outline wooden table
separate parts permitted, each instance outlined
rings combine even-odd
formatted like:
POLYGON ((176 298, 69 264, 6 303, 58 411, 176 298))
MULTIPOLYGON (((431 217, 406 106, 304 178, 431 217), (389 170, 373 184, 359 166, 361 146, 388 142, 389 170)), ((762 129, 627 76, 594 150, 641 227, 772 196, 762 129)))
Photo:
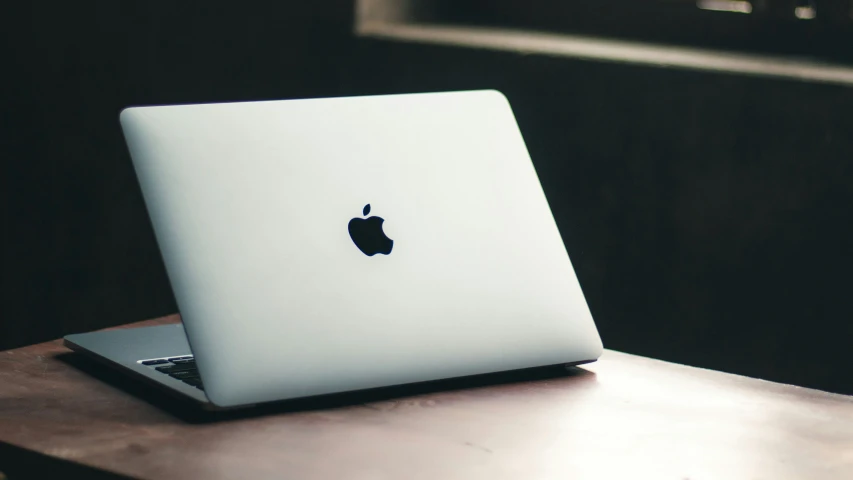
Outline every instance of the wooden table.
MULTIPOLYGON (((120 476, 163 479, 217 478, 360 479, 734 479, 853 479, 853 398, 607 351, 599 362, 579 368, 543 369, 289 403, 249 411, 209 414, 156 392, 70 352, 55 341, 0 353, 0 468, 10 479, 62 474, 109 478, 120 476)), ((175 316, 136 324, 140 326, 179 321, 175 316)))

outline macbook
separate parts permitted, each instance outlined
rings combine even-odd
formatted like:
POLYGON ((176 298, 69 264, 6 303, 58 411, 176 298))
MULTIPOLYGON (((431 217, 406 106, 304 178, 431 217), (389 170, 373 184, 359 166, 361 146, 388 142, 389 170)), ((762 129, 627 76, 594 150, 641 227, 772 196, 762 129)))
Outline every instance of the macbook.
POLYGON ((601 341, 510 106, 503 94, 495 91, 460 92, 126 108, 119 117, 183 324, 68 335, 64 344, 165 389, 214 409, 543 366, 592 362, 602 353, 601 341))

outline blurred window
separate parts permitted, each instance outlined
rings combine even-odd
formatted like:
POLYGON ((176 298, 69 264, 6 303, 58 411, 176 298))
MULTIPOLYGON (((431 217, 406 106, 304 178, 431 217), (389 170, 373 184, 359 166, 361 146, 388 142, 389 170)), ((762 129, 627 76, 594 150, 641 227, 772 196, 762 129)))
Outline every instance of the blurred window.
POLYGON ((436 17, 443 23, 490 27, 504 27, 559 32, 703 47, 819 58, 853 63, 853 0, 437 0, 434 5, 436 17))

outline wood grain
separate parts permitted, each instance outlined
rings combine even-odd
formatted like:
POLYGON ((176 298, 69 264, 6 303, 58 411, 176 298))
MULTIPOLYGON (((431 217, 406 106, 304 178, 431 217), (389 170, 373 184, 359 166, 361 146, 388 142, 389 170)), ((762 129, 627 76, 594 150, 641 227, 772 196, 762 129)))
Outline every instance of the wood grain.
MULTIPOLYGON (((853 478, 853 397, 834 394, 694 368, 608 351, 598 363, 571 369, 541 369, 286 403, 242 412, 207 414, 157 393, 71 353, 55 341, 0 353, 0 443, 120 475, 141 478, 168 478, 421 479, 600 478, 661 479, 838 479, 853 478)), ((174 316, 136 324, 140 326, 179 321, 174 316)), ((0 471, 7 465, 15 459, 0 456, 0 471)))

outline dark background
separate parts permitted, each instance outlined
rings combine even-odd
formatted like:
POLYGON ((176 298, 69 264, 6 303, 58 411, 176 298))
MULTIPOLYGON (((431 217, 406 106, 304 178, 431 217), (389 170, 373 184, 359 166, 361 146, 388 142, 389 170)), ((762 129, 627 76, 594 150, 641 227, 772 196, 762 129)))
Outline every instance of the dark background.
MULTIPOLYGON (((851 300, 853 176, 853 88, 849 86, 461 47, 431 45, 355 37, 353 2, 336 0, 312 2, 208 0, 204 2, 33 2, 8 15, 3 37, 7 70, 2 76, 3 272, 0 350, 60 336, 173 313, 176 309, 118 125, 118 111, 130 105, 273 99, 487 88, 503 90, 511 102, 606 346, 662 359, 844 393, 853 393, 851 300)), ((844 28, 835 26, 807 34, 820 39, 815 48, 733 38, 723 26, 702 36, 645 38, 644 28, 624 29, 632 39, 700 43, 761 53, 802 55, 811 51, 820 59, 844 62, 846 49, 832 46, 847 39, 844 28)), ((442 6, 443 17, 456 24, 489 23, 554 31, 583 27, 557 22, 558 16, 536 14, 537 3, 516 14, 501 1, 491 10, 479 2, 457 2, 458 7, 442 6)))

